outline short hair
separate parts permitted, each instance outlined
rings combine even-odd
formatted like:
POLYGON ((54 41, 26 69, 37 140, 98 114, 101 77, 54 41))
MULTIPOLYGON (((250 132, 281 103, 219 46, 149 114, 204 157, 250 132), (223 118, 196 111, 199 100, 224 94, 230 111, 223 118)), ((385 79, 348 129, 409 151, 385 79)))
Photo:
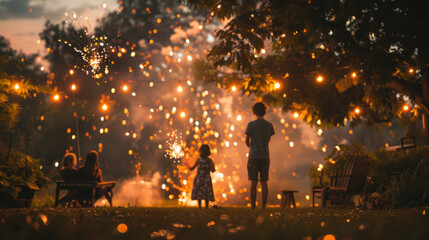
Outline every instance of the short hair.
POLYGON ((76 161, 76 155, 73 153, 68 153, 64 155, 62 162, 63 167, 66 167, 73 166, 75 161, 76 161))
POLYGON ((209 146, 207 144, 203 144, 200 148, 199 150, 201 158, 202 157, 207 157, 211 155, 211 151, 209 146))
POLYGON ((260 116, 264 116, 268 107, 265 103, 261 102, 256 102, 252 107, 252 111, 255 115, 260 116))

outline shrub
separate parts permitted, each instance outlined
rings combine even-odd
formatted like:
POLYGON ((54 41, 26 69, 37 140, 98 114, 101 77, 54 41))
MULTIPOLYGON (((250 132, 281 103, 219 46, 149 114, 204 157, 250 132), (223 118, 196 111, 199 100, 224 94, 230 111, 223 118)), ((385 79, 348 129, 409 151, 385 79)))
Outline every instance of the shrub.
POLYGON ((377 192, 383 195, 388 207, 404 207, 429 206, 429 146, 425 145, 404 151, 399 151, 391 153, 384 150, 375 151, 371 153, 374 159, 371 163, 369 175, 370 180, 365 189, 366 192, 377 192))
POLYGON ((19 193, 21 193, 25 190, 38 190, 49 181, 44 175, 40 167, 39 161, 26 154, 16 150, 7 148, 4 144, 0 142, 0 199, 7 199, 12 200, 17 198, 19 193))

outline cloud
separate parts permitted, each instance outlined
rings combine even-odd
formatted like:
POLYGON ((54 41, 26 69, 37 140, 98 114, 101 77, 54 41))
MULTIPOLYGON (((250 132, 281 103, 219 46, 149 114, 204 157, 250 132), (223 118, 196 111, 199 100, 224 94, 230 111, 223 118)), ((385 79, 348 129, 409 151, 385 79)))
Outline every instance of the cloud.
POLYGON ((13 34, 16 36, 28 37, 29 36, 37 36, 37 33, 32 31, 30 32, 21 32, 13 34))
POLYGON ((0 20, 13 19, 29 19, 40 18, 45 15, 46 15, 44 7, 38 2, 30 2, 30 0, 4 0, 0 2, 0 20))
POLYGON ((0 2, 0 19, 8 19, 16 17, 20 18, 20 16, 30 16, 34 14, 29 14, 31 8, 35 13, 40 13, 44 10, 43 9, 37 6, 32 9, 33 8, 29 6, 29 0, 15 0, 13 1, 11 0, 7 1, 8 0, 0 2))
POLYGON ((65 5, 64 4, 60 5, 58 1, 46 0, 0 0, 0 20, 17 19, 38 19, 42 18, 54 20, 58 20, 63 18, 65 11, 69 8, 73 8, 77 12, 82 12, 89 9, 98 8, 93 2, 90 6, 87 2, 75 1, 73 5, 72 3, 65 5), (76 4, 81 5, 78 8, 76 4))

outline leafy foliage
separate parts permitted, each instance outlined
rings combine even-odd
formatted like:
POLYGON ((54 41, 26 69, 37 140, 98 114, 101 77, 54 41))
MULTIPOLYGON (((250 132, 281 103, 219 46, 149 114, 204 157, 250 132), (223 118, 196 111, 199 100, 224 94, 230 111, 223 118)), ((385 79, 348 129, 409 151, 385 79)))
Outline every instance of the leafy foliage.
POLYGON ((344 125, 344 119, 353 119, 357 124, 363 121, 374 122, 383 122, 388 121, 401 111, 400 105, 410 100, 419 106, 425 115, 429 113, 429 80, 427 74, 428 54, 426 13, 423 9, 422 2, 401 0, 353 1, 303 1, 299 0, 285 1, 276 0, 262 1, 206 1, 187 0, 188 4, 195 8, 205 8, 211 10, 213 15, 229 21, 224 27, 219 29, 216 35, 220 42, 209 51, 207 62, 213 66, 202 79, 206 81, 215 81, 227 88, 232 85, 240 86, 243 93, 257 95, 269 103, 283 106, 284 111, 296 111, 301 113, 301 117, 312 125, 320 119, 325 126, 344 125), (275 91, 268 91, 258 86, 273 79, 282 86, 275 91), (360 111, 358 115, 353 110, 358 107, 360 111), (219 72, 213 77, 215 71, 219 72))
MULTIPOLYGON (((17 125, 21 119, 19 114, 22 109, 22 105, 33 105, 38 99, 38 94, 51 92, 51 90, 45 85, 41 83, 46 81, 46 75, 40 71, 39 66, 35 62, 36 55, 26 55, 22 53, 18 53, 10 47, 9 43, 4 37, 0 36, 0 133, 8 133, 9 136, 13 131, 17 136, 16 129, 17 125)), ((25 120, 25 124, 28 125, 28 120, 26 115, 25 120)))
POLYGON ((16 198, 18 194, 23 188, 27 188, 35 190, 38 190, 47 183, 48 179, 44 175, 40 167, 39 161, 24 153, 17 151, 13 149, 9 149, 2 143, 0 143, 0 196, 4 197, 6 195, 12 198, 16 198))
MULTIPOLYGON (((9 47, 9 43, 5 38, 0 36, 0 132, 1 136, 0 143, 0 195, 2 199, 7 198, 12 199, 17 198, 18 194, 24 189, 38 190, 47 180, 44 175, 37 160, 21 151, 16 150, 13 143, 15 139, 19 139, 24 135, 31 135, 34 129, 27 131, 26 127, 21 128, 20 124, 24 122, 27 127, 30 122, 28 118, 29 112, 23 118, 20 113, 23 107, 28 107, 32 105, 39 104, 36 97, 42 93, 46 93, 51 91, 47 86, 36 84, 46 80, 45 74, 41 73, 40 68, 35 63, 35 55, 28 56, 17 52, 9 47)), ((22 149, 27 147, 17 144, 16 147, 22 149)))

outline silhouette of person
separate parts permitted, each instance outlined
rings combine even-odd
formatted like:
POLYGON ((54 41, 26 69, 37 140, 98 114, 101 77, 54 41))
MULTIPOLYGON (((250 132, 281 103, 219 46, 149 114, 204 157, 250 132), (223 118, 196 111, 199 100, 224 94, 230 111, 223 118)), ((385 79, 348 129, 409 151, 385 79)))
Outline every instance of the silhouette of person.
POLYGON ((256 102, 252 107, 252 111, 256 116, 256 120, 249 122, 245 131, 246 137, 246 144, 249 148, 248 165, 247 163, 248 177, 251 182, 250 194, 251 196, 251 206, 253 210, 256 206, 256 194, 257 182, 260 181, 262 188, 262 208, 265 209, 268 195, 268 183, 267 185, 270 162, 269 147, 269 143, 271 136, 275 134, 273 124, 265 120, 264 116, 268 108, 266 104, 262 102, 256 102))

